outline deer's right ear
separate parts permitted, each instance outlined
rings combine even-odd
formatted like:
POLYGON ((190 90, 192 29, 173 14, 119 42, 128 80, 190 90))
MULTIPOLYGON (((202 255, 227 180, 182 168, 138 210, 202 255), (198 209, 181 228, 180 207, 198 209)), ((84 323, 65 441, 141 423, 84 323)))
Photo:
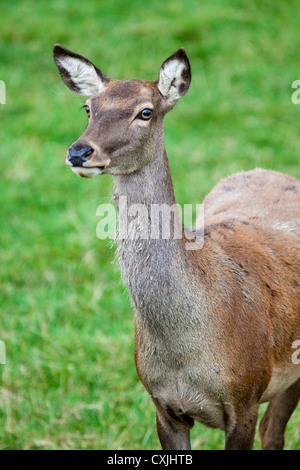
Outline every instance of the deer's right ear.
POLYGON ((63 81, 71 90, 81 95, 89 97, 99 92, 110 79, 106 76, 88 60, 82 56, 72 52, 58 44, 56 44, 53 51, 54 55, 54 61, 57 66, 63 81))

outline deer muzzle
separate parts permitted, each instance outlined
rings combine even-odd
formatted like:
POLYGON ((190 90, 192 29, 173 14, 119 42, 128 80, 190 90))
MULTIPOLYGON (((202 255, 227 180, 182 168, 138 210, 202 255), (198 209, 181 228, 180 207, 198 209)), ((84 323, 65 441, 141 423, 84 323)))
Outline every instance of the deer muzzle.
POLYGON ((110 163, 110 158, 105 157, 101 158, 98 157, 98 152, 92 148, 88 146, 80 146, 73 144, 67 152, 66 157, 66 162, 67 166, 71 167, 72 171, 82 177, 91 177, 99 175, 103 173, 105 169, 110 163))

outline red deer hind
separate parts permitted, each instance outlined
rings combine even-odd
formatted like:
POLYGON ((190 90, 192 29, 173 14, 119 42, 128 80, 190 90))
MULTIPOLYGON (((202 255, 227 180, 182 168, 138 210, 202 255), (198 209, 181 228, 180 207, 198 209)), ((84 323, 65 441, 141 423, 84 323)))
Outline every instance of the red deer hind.
MULTIPOLYGON (((227 449, 252 449, 260 404, 267 401, 269 405, 260 425, 262 449, 283 449, 285 427, 298 402, 300 394, 300 366, 292 360, 294 340, 300 340, 300 182, 292 176, 259 169, 236 174, 221 181, 203 201, 205 226, 196 227, 205 240, 201 249, 186 249, 196 232, 183 230, 179 211, 173 213, 171 235, 169 239, 161 237, 139 237, 137 233, 118 239, 118 256, 124 280, 128 286, 135 308, 135 361, 139 377, 155 404, 158 435, 163 449, 190 449, 190 432, 195 420, 225 431, 227 449), (174 229, 182 233, 181 237, 173 237, 174 229)), ((128 205, 141 204, 148 210, 146 233, 150 233, 151 221, 150 207, 154 204, 176 207, 173 186, 164 141, 164 116, 188 90, 191 79, 190 64, 184 49, 179 49, 162 64, 157 81, 117 80, 107 77, 87 59, 55 44, 54 59, 64 83, 76 93, 89 97, 85 107, 89 117, 88 127, 67 152, 66 163, 74 172, 83 177, 110 174, 114 176, 114 191, 119 217, 126 217, 119 201, 126 196, 128 205)), ((137 222, 135 226, 130 218, 132 232, 140 230, 137 222)))

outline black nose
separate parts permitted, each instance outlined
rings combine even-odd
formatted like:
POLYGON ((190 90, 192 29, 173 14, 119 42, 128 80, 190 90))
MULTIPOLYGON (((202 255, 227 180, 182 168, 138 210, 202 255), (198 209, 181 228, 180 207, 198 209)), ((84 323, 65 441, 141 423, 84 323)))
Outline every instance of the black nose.
POLYGON ((69 149, 69 153, 68 160, 73 166, 78 166, 80 167, 84 165, 82 164, 89 160, 89 158, 93 151, 93 149, 89 147, 86 147, 78 149, 71 146, 69 149))

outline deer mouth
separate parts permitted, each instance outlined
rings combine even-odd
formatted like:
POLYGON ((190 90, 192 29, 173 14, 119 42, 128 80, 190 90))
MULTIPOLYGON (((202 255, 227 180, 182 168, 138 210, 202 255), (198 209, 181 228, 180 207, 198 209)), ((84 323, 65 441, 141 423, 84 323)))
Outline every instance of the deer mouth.
POLYGON ((100 175, 102 174, 105 168, 105 166, 93 167, 88 167, 90 168, 79 166, 73 166, 72 165, 71 170, 79 176, 82 177, 89 178, 100 175))
POLYGON ((82 163, 82 168, 86 169, 90 169, 97 170, 97 169, 102 172, 107 168, 110 163, 110 159, 104 158, 103 159, 102 158, 97 166, 97 164, 92 166, 93 165, 89 165, 89 163, 91 164, 92 162, 87 161, 82 163))

